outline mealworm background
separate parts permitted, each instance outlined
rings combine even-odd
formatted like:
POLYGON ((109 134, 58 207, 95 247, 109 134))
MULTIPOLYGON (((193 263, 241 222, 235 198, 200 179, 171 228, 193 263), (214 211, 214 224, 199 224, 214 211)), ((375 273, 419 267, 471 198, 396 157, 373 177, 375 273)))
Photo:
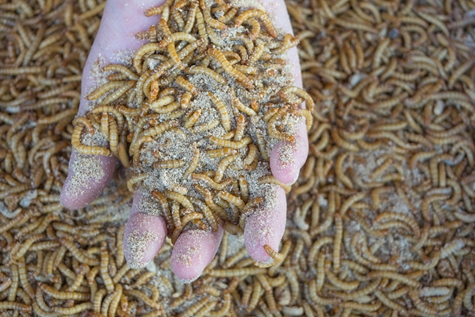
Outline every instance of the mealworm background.
POLYGON ((220 251, 204 276, 187 286, 175 280, 169 269, 171 245, 167 242, 151 270, 163 274, 152 276, 145 270, 131 270, 126 267, 121 250, 121 222, 126 218, 131 198, 120 175, 116 176, 117 187, 112 188, 86 209, 74 212, 65 210, 58 204, 59 192, 67 171, 74 110, 61 119, 61 114, 78 106, 80 72, 99 22, 103 4, 96 1, 17 1, 0 4, 1 68, 0 138, 1 256, 0 279, 0 309, 5 316, 34 314, 47 317, 60 308, 96 316, 93 311, 106 314, 143 316, 150 312, 165 311, 167 315, 260 316, 467 316, 473 308, 473 232, 474 212, 472 118, 474 70, 473 55, 473 19, 469 13, 475 6, 473 1, 408 2, 388 1, 341 1, 288 2, 295 34, 300 38, 299 50, 305 87, 315 101, 314 124, 310 132, 311 154, 289 196, 289 225, 280 251, 286 256, 282 263, 269 268, 256 268, 235 236, 226 233, 220 251), (43 35, 38 44, 44 52, 28 57, 27 50, 38 34, 43 35), (108 272, 115 289, 109 293, 101 276, 108 272), (101 244, 104 240, 108 254, 107 270, 101 269, 107 254, 101 255, 101 244), (340 217, 344 225, 340 244, 335 224, 340 217), (11 260, 27 243, 32 243, 18 260, 11 260), (59 298, 61 294, 76 293, 74 302, 59 298), (124 211, 120 216, 110 213, 110 205, 124 211), (340 256, 337 274, 334 257, 339 252, 340 256), (70 85, 62 91, 55 88, 70 85), (54 35, 58 40, 45 40, 54 35))

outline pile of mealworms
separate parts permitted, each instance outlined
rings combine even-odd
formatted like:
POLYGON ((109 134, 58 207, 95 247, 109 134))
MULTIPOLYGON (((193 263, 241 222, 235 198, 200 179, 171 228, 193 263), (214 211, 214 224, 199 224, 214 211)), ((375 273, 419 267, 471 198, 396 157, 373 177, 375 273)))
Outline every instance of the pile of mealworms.
POLYGON ((181 232, 194 228, 218 230, 219 223, 244 229, 247 215, 273 202, 265 202, 264 197, 273 197, 258 190, 261 185, 272 184, 291 189, 271 176, 269 162, 272 140, 294 142, 290 124, 306 117, 310 129, 312 119, 311 112, 313 101, 303 89, 293 86, 293 78, 282 55, 299 42, 290 34, 279 34, 265 12, 258 9, 241 9, 223 1, 212 3, 183 0, 175 3, 168 1, 158 8, 147 9, 145 16, 161 15, 156 24, 136 37, 148 40, 134 55, 131 67, 115 64, 104 65, 102 71, 111 73, 106 82, 85 97, 98 103, 85 116, 76 118, 72 141, 73 147, 81 154, 114 155, 128 168, 131 155, 133 175, 127 185, 132 192, 136 187, 154 200, 153 212, 158 211, 166 219, 169 237, 175 242, 181 232), (82 142, 93 134, 98 134, 108 141, 108 147, 82 142), (309 110, 298 107, 305 100, 309 110))
POLYGON ((249 257, 239 238, 226 232, 218 254, 201 278, 183 286, 170 272, 171 243, 169 239, 152 267, 142 270, 130 270, 124 262, 121 245, 124 215, 118 216, 110 211, 130 208, 131 195, 121 174, 115 177, 115 185, 86 209, 73 212, 59 206, 59 193, 66 175, 73 129, 72 121, 79 102, 79 82, 82 68, 99 23, 103 4, 96 1, 24 1, 0 2, 0 233, 0 316, 62 316, 86 314, 90 316, 238 316, 468 316, 474 310, 473 233, 475 187, 473 173, 473 96, 475 78, 473 1, 315 1, 289 2, 288 7, 295 34, 300 40, 299 48, 305 88, 315 101, 314 122, 309 134, 311 146, 309 158, 289 196, 289 221, 281 249, 284 260, 269 268, 258 268, 249 257))

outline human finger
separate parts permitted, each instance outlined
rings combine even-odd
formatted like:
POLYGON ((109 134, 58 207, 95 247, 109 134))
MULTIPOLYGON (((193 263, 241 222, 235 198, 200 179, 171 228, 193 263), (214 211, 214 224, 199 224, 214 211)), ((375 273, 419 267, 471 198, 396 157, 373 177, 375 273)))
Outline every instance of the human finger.
MULTIPOLYGON (((154 22, 143 15, 145 8, 162 4, 165 1, 143 0, 139 6, 128 1, 120 0, 109 0, 106 4, 99 29, 84 67, 81 88, 81 97, 78 115, 84 115, 90 106, 85 96, 93 90, 97 80, 96 76, 97 70, 93 71, 95 67, 102 66, 111 63, 123 63, 124 57, 138 49, 144 43, 134 38, 136 33, 147 29, 154 22)), ((61 202, 66 208, 73 209, 83 208, 97 198, 112 177, 116 162, 116 158, 101 156, 85 156, 73 150, 70 160, 68 176, 61 192, 61 202)))
POLYGON ((202 273, 205 268, 212 260, 215 256, 222 239, 224 229, 220 225, 216 232, 212 232, 201 230, 189 230, 182 233, 178 238, 173 248, 171 260, 171 267, 176 276, 181 280, 188 283, 197 279, 202 273))
MULTIPOLYGON (((273 148, 270 155, 270 162, 271 170, 275 178, 281 182, 287 184, 293 184, 298 178, 300 168, 304 165, 308 155, 308 138, 304 120, 301 120, 295 128, 295 142, 291 143, 284 141, 277 143, 273 148)), ((274 2, 264 1, 263 5, 274 19, 275 26, 287 33, 293 34, 290 19, 284 1, 279 0, 275 4, 274 2)), ((288 50, 287 56, 288 62, 292 67, 292 72, 294 76, 294 85, 301 88, 302 82, 300 66, 297 48, 295 47, 288 50)))
POLYGON ((247 219, 244 231, 244 242, 249 255, 256 261, 260 263, 265 264, 272 262, 273 260, 267 253, 264 248, 264 245, 268 245, 274 250, 278 250, 279 245, 285 230, 287 205, 285 192, 280 186, 273 186, 274 190, 274 194, 267 197, 267 199, 273 199, 273 203, 269 203, 272 207, 264 210, 260 210, 250 215, 247 219))
POLYGON ((134 195, 130 216, 124 230, 124 253, 128 266, 134 269, 141 269, 151 262, 163 246, 167 233, 166 221, 160 216, 150 215, 142 212, 140 208, 142 195, 140 191, 136 191, 134 195))
POLYGON ((284 141, 277 143, 272 150, 270 156, 270 166, 273 174, 276 179, 285 184, 293 184, 298 178, 300 169, 304 164, 307 158, 309 145, 308 144, 308 139, 305 121, 303 120, 297 124, 295 131, 296 133, 295 138, 295 142, 292 143, 284 141))

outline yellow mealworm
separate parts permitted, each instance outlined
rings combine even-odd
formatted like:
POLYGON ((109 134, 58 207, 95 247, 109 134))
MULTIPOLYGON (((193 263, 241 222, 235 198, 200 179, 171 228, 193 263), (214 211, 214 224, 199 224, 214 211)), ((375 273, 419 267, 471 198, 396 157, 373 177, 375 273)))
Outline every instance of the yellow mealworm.
POLYGON ((207 155, 211 158, 217 158, 230 155, 236 154, 238 152, 234 149, 230 148, 221 148, 219 149, 206 151, 207 155))
POLYGON ((249 137, 245 137, 240 141, 231 141, 218 138, 214 136, 210 136, 209 139, 211 142, 219 146, 227 148, 235 149, 239 149, 244 147, 252 142, 252 139, 249 137))
POLYGON ((274 265, 283 261, 284 259, 284 255, 272 249, 269 245, 265 244, 264 247, 264 249, 268 255, 272 258, 274 262, 273 265, 274 265))
POLYGON ((222 76, 210 68, 201 66, 194 65, 192 66, 187 68, 185 71, 186 74, 202 74, 206 75, 219 83, 224 85, 227 81, 222 76))
POLYGON ((240 175, 239 178, 239 185, 241 196, 241 197, 246 204, 248 202, 249 194, 248 183, 244 176, 240 175))
POLYGON ((194 124, 198 121, 202 112, 202 109, 197 109, 199 110, 194 111, 190 117, 186 120, 184 124, 184 128, 188 129, 192 128, 194 124))
POLYGON ((233 105, 240 111, 252 117, 252 116, 256 116, 257 114, 254 110, 246 106, 236 97, 234 97, 233 100, 233 105))
POLYGON ((186 162, 182 160, 163 160, 165 161, 160 161, 153 163, 153 167, 158 169, 162 169, 177 168, 184 166, 186 162))
POLYGON ((83 126, 81 125, 75 127, 71 140, 71 143, 76 150, 77 151, 82 154, 95 155, 108 156, 112 156, 113 154, 110 150, 105 148, 93 146, 90 146, 82 145, 80 139, 83 126))
POLYGON ((264 176, 260 178, 259 178, 258 182, 261 184, 273 184, 281 187, 286 191, 284 192, 289 193, 291 188, 292 187, 279 181, 273 176, 269 175, 270 176, 264 176))
POLYGON ((94 266, 99 265, 100 262, 95 258, 85 254, 74 245, 74 243, 67 238, 60 238, 59 241, 62 245, 66 247, 71 253, 79 262, 84 263, 90 266, 94 266))
POLYGON ((44 234, 37 234, 39 235, 34 235, 28 238, 15 253, 11 252, 11 256, 10 254, 12 260, 16 260, 24 256, 33 243, 37 242, 37 241, 42 239, 46 237, 45 236, 44 234))
POLYGON ((80 300, 78 301, 85 300, 89 300, 90 298, 90 294, 85 293, 73 292, 59 291, 43 283, 38 283, 39 288, 48 295, 54 298, 63 299, 67 299, 80 300))
POLYGON ((180 100, 180 106, 183 110, 184 109, 188 108, 189 105, 192 97, 192 94, 189 92, 185 92, 180 100))
POLYGON ((237 123, 236 128, 234 136, 234 141, 238 142, 239 141, 242 139, 246 125, 246 120, 244 116, 240 114, 237 120, 236 119, 237 123))
POLYGON ((226 201, 241 209, 245 207, 245 204, 240 198, 233 195, 227 192, 221 191, 220 191, 218 195, 219 198, 221 198, 226 201))
POLYGON ((232 179, 228 179, 222 182, 216 182, 206 175, 202 174, 191 174, 191 178, 195 180, 203 181, 204 182, 214 189, 218 190, 222 190, 228 186, 232 183, 232 179))
POLYGON ((216 119, 215 119, 213 120, 212 120, 207 123, 200 125, 194 126, 192 130, 193 133, 198 133, 210 130, 216 127, 220 124, 220 121, 216 119))
POLYGON ((336 274, 340 272, 341 247, 343 232, 343 225, 341 216, 339 214, 335 214, 335 231, 336 229, 333 251, 333 269, 336 274))
POLYGON ((214 177, 214 182, 219 183, 220 183, 223 177, 224 173, 229 165, 230 164, 237 158, 237 155, 231 155, 226 157, 221 160, 217 167, 215 176, 214 177))
POLYGON ((178 76, 175 80, 175 81, 177 85, 191 93, 192 93, 192 95, 196 96, 198 95, 198 91, 196 87, 188 81, 188 80, 181 76, 178 76))
POLYGON ((277 37, 277 31, 273 25, 270 19, 265 12, 257 9, 250 9, 243 12, 236 18, 235 22, 235 26, 238 27, 242 25, 243 23, 249 19, 254 18, 258 18, 264 25, 269 33, 273 38, 277 37))
POLYGON ((216 96, 212 93, 208 91, 208 96, 209 96, 212 102, 216 107, 217 108, 221 118, 221 122, 225 130, 228 132, 231 130, 230 120, 229 113, 223 102, 216 96))
POLYGON ((177 202, 186 208, 193 212, 194 212, 194 208, 190 201, 184 196, 176 192, 165 190, 164 194, 167 198, 177 202))
POLYGON ((250 78, 249 78, 241 72, 240 72, 233 68, 222 52, 218 50, 213 48, 209 48, 208 51, 209 55, 212 57, 222 66, 226 73, 233 77, 237 80, 248 89, 252 90, 253 88, 254 90, 254 85, 251 80, 250 78))

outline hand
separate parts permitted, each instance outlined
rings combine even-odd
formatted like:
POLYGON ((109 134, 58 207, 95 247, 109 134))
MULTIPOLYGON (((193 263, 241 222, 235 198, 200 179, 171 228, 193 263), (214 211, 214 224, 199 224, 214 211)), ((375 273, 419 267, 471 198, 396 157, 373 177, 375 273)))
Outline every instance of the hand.
MULTIPOLYGON (((121 63, 113 56, 121 51, 134 51, 143 45, 143 41, 136 40, 134 34, 146 30, 157 21, 157 17, 148 18, 142 13, 148 8, 160 5, 164 0, 142 0, 139 6, 133 2, 124 0, 108 0, 104 11, 102 22, 83 71, 81 101, 78 115, 84 115, 87 110, 87 102, 84 97, 94 84, 90 75, 94 63, 100 58, 107 63, 121 63)), ((163 245, 167 232, 166 222, 162 217, 149 215, 140 211, 141 194, 138 190, 134 196, 130 217, 127 223, 124 238, 124 250, 128 264, 133 268, 141 268, 147 265, 155 256, 163 245)), ((218 231, 210 232, 199 230, 190 230, 182 233, 175 243, 171 261, 172 269, 179 278, 185 281, 191 281, 199 277, 203 270, 212 260, 220 244, 223 233, 221 225, 218 231)), ((83 208, 97 198, 111 178, 118 163, 114 157, 96 156, 93 174, 77 173, 73 167, 81 163, 81 156, 73 150, 67 179, 61 193, 61 203, 69 209, 83 208)), ((266 243, 276 251, 285 230, 286 214, 286 197, 283 189, 279 188, 276 193, 277 201, 274 208, 249 216, 244 233, 245 245, 251 257, 258 262, 267 263, 272 260, 263 247, 266 243)), ((293 161, 284 166, 279 157, 279 149, 286 144, 280 143, 273 148, 270 157, 271 170, 276 179, 286 184, 291 184, 295 182, 308 154, 308 143, 305 122, 301 122, 297 129, 296 141, 292 146, 293 161)), ((292 33, 290 22, 284 1, 263 0, 263 5, 274 19, 274 25, 287 33, 292 33)), ((293 48, 288 53, 290 61, 294 66, 295 86, 302 86, 297 50, 293 48)))

